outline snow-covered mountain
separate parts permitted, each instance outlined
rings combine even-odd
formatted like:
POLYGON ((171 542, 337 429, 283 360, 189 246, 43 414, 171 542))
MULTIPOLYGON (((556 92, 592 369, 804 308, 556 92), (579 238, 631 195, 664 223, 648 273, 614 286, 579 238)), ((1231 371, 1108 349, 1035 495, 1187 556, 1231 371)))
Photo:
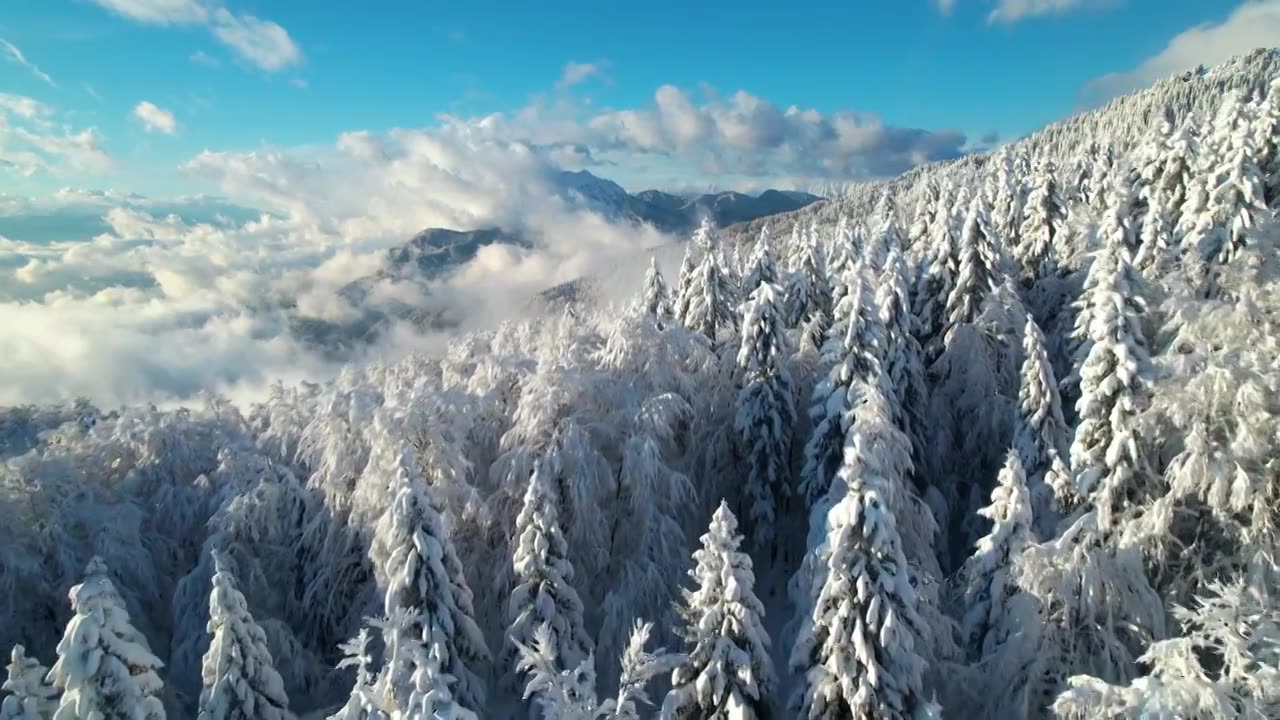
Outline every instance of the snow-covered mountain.
POLYGON ((818 201, 821 197, 804 192, 769 189, 755 196, 731 191, 701 194, 681 194, 652 189, 630 194, 616 183, 583 170, 560 172, 555 179, 561 196, 570 201, 603 213, 607 216, 650 225, 665 232, 688 232, 704 217, 710 217, 719 227, 795 210, 818 201))

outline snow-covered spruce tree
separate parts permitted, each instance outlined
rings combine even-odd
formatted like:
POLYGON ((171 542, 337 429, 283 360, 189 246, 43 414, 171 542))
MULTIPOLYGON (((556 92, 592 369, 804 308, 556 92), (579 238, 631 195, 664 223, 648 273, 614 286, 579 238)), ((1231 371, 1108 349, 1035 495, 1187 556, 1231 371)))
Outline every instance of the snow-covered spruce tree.
POLYGON ((1196 252, 1199 260, 1205 263, 1204 292, 1209 296, 1216 296, 1216 266, 1231 262, 1250 241, 1250 237, 1270 214, 1265 199, 1263 178, 1258 168, 1249 108, 1243 107, 1233 122, 1223 121, 1215 124, 1214 133, 1230 133, 1225 137, 1220 136, 1210 145, 1221 153, 1218 163, 1211 171, 1206 203, 1194 221, 1184 217, 1182 221, 1192 227, 1183 239, 1184 249, 1196 252))
POLYGON ((764 282, 752 292, 744 310, 742 337, 737 359, 740 386, 735 423, 747 465, 744 500, 752 541, 759 549, 774 546, 776 518, 784 500, 793 494, 789 475, 791 438, 796 419, 791 378, 788 367, 789 349, 776 286, 764 282))
POLYGON ((702 536, 702 548, 694 553, 695 567, 689 572, 696 584, 696 589, 684 592, 682 635, 690 648, 686 661, 673 672, 671 691, 663 704, 662 717, 671 720, 691 718, 750 720, 769 717, 770 695, 777 685, 769 652, 769 638, 763 624, 764 608, 753 589, 755 579, 751 558, 740 549, 743 538, 737 529, 736 519, 723 501, 713 516, 707 533, 702 536))
POLYGON ((83 582, 71 588, 69 595, 74 614, 57 649, 58 658, 48 677, 62 694, 52 720, 80 720, 86 718, 108 720, 164 720, 166 713, 159 697, 163 684, 156 671, 164 665, 150 650, 145 638, 132 626, 124 601, 109 578, 106 564, 97 556, 88 563, 83 582))
POLYGON ((551 651, 545 627, 535 630, 533 645, 518 645, 521 661, 518 669, 529 678, 526 687, 526 698, 536 697, 545 718, 559 720, 639 720, 639 704, 650 705, 646 687, 656 677, 669 673, 683 661, 683 656, 670 654, 662 649, 652 652, 645 650, 653 625, 636 621, 622 656, 618 696, 602 702, 598 700, 594 660, 588 659, 576 668, 564 669, 551 651))
POLYGON ((1070 430, 1065 421, 1056 378, 1045 345, 1044 337, 1033 317, 1027 314, 1022 340, 1023 360, 1020 371, 1017 413, 1014 429, 1014 446, 1026 475, 1032 498, 1037 530, 1046 535, 1053 530, 1050 520, 1056 522, 1053 495, 1057 492, 1054 487, 1069 479, 1060 466, 1068 455, 1070 430))
POLYGON ((1056 175, 1056 167, 1051 159, 1046 158, 1036 164, 1019 232, 1020 242, 1009 244, 1020 267, 1024 284, 1030 285, 1043 278, 1053 275, 1058 270, 1054 260, 1060 235, 1067 221, 1067 213, 1056 175))
POLYGON ((904 250, 913 260, 912 265, 917 264, 923 253, 927 252, 932 232, 932 228, 937 219, 936 214, 939 209, 939 197, 940 193, 938 184, 931 176, 925 180, 922 190, 918 194, 918 200, 906 236, 906 246, 904 250))
POLYGON ((463 575, 439 505, 417 474, 416 456, 407 446, 399 456, 392 503, 378 522, 371 554, 384 588, 383 606, 387 621, 384 633, 386 660, 380 681, 383 693, 399 708, 405 707, 409 695, 414 662, 412 644, 439 640, 447 653, 441 664, 446 672, 458 680, 457 693, 460 703, 469 708, 482 708, 485 694, 476 667, 489 661, 489 651, 473 615, 472 594, 463 575))
POLYGON ((849 423, 848 414, 855 404, 858 383, 873 382, 880 372, 884 332, 861 265, 848 267, 840 285, 847 287, 834 314, 834 320, 822 349, 820 360, 821 366, 828 368, 825 377, 815 386, 808 413, 814 429, 804 448, 804 458, 799 487, 801 493, 811 504, 825 493, 839 467, 849 423))
POLYGON ((1253 133, 1255 141, 1255 155, 1257 164, 1264 183, 1264 194, 1268 207, 1273 211, 1280 210, 1280 141, 1280 77, 1271 81, 1264 99, 1258 106, 1254 122, 1253 133))
POLYGON ((1008 614, 1007 604, 1017 589, 1011 578, 1011 567, 1026 547, 1034 541, 1032 529, 1033 509, 1021 460, 1016 452, 1010 451, 991 495, 991 503, 977 512, 992 522, 990 533, 979 540, 975 551, 962 568, 964 583, 964 611, 962 629, 971 657, 978 659, 990 654, 1007 640, 1013 629, 1007 624, 1008 614))
POLYGON ((865 246, 863 260, 869 277, 878 277, 883 270, 892 250, 901 251, 905 244, 898 221, 896 207, 890 196, 886 194, 878 203, 874 213, 876 225, 865 246))
POLYGON ((1004 272, 1000 250, 990 225, 981 196, 976 196, 970 204, 958 242, 958 267, 954 286, 947 298, 946 313, 946 329, 943 336, 949 346, 954 332, 959 326, 974 323, 978 318, 988 297, 997 292, 1004 279, 1004 272))
POLYGON ((1185 630, 1181 637, 1152 643, 1140 660, 1151 671, 1123 687, 1088 676, 1071 677, 1071 688, 1057 699, 1053 708, 1059 717, 1069 720, 1091 720, 1102 717, 1129 720, 1263 720, 1280 714, 1280 649, 1273 640, 1280 631, 1280 608, 1265 589, 1243 582, 1213 583, 1194 609, 1178 607, 1173 611, 1185 630))
POLYGON ((399 716, 404 720, 478 720, 478 715, 460 705, 450 689, 457 680, 442 670, 442 664, 449 653, 440 640, 436 640, 429 643, 419 643, 414 646, 414 662, 415 668, 412 680, 413 689, 409 697, 408 710, 399 716))
POLYGON ((741 293, 744 297, 753 292, 762 283, 779 285, 779 274, 767 225, 762 230, 749 258, 742 280, 741 293))
POLYGON ((1195 120, 1191 117, 1175 130, 1170 130, 1152 150, 1154 157, 1149 159, 1142 169, 1144 183, 1141 192, 1146 207, 1140 223, 1138 251, 1133 260, 1135 267, 1149 277, 1158 277, 1165 268, 1169 252, 1174 245, 1182 207, 1192 175, 1198 143, 1195 120))
POLYGON ((916 630, 920 624, 915 595, 891 510, 882 490, 851 477, 843 498, 830 509, 826 519, 827 537, 816 553, 822 568, 822 583, 815 585, 790 659, 791 668, 803 678, 792 702, 793 716, 816 720, 900 720, 938 717, 939 710, 926 695, 923 685, 926 662, 919 652, 916 630))
POLYGON ((1111 187, 1114 183, 1117 171, 1115 150, 1109 138, 1105 138, 1097 145, 1097 149, 1092 158, 1092 167, 1090 171, 1090 181, 1086 200, 1089 206, 1095 214, 1100 213, 1105 209, 1108 203, 1108 195, 1111 187))
POLYGON ((1135 272, 1117 247, 1108 243, 1095 253, 1081 301, 1081 328, 1086 353, 1079 370, 1081 396, 1076 405, 1079 421, 1070 450, 1070 465, 1075 477, 1073 493, 1062 499, 1069 508, 1084 499, 1096 511, 1098 529, 1109 536, 1156 491, 1142 453, 1137 421, 1144 392, 1143 374, 1149 361, 1140 318, 1146 307, 1135 272))
POLYGON ((373 686, 374 674, 371 668, 372 658, 368 650, 370 636, 367 627, 362 627, 357 636, 339 646, 344 658, 338 663, 337 668, 342 669, 349 667, 355 668, 356 673, 353 686, 346 703, 338 712, 328 716, 327 720, 389 720, 389 715, 378 705, 378 696, 373 686))
POLYGON ((10 663, 6 666, 7 678, 0 687, 7 695, 0 703, 0 720, 46 720, 52 716, 58 705, 57 690, 46 681, 47 669, 36 658, 27 656, 22 645, 15 645, 11 652, 10 663))
POLYGON ((666 327, 675 315, 669 291, 657 263, 656 257, 651 257, 650 266, 644 278, 641 300, 642 307, 646 313, 653 317, 659 328, 666 327))
POLYGON ((557 472, 543 462, 537 464, 530 478, 515 530, 516 546, 513 562, 517 584, 509 600, 507 637, 522 644, 531 644, 534 630, 545 625, 549 632, 548 638, 561 662, 575 668, 591 653, 591 640, 584 626, 582 601, 572 584, 574 572, 568 557, 568 547, 560 527, 558 491, 553 483, 557 472))
POLYGON ((687 305, 682 297, 681 303, 685 305, 685 314, 681 319, 684 326, 690 330, 701 333, 716 345, 721 346, 732 337, 736 329, 737 314, 736 309, 737 302, 730 274, 718 245, 712 244, 704 251, 700 260, 690 276, 687 293, 687 305))
POLYGON ((785 290, 787 327, 792 328, 800 327, 820 314, 825 317, 830 313, 831 287, 819 250, 815 228, 810 228, 808 232, 802 232, 798 221, 794 230, 790 256, 788 260, 789 270, 785 290))
POLYGON ((915 318, 910 309, 908 269, 903 254, 897 250, 891 250, 876 289, 876 302, 880 322, 884 328, 884 345, 883 368, 892 387, 893 399, 893 420, 911 441, 917 468, 922 466, 921 460, 926 450, 924 414, 928 392, 923 369, 921 349, 915 333, 915 318))
POLYGON ((979 510, 979 514, 993 522, 990 532, 978 541, 975 552, 962 567, 964 609, 962 631, 971 658, 979 670, 979 688, 975 694, 974 716, 1016 719, 1028 717, 1028 691, 1034 676, 1040 637, 1038 607, 1035 598, 1017 588, 1013 570, 1022 553, 1035 540, 1031 528, 1034 515, 1021 464, 1016 452, 1010 451, 991 496, 991 504, 979 510))
POLYGON ((1138 238, 1135 228, 1135 220, 1131 213, 1132 209, 1132 196, 1129 187, 1122 183, 1117 183, 1111 189, 1108 195, 1108 201, 1102 213, 1097 233, 1099 242, 1119 249, 1130 263, 1138 250, 1138 238))
POLYGON ((958 268, 957 236, 952 193, 950 187, 945 187, 938 197, 927 246, 920 254, 920 265, 913 297, 913 313, 916 317, 917 338, 924 353, 923 360, 927 368, 941 355, 947 315, 946 310, 947 300, 955 285, 958 268))
POLYGON ((832 297, 831 302, 833 309, 838 305, 846 289, 842 279, 850 267, 857 265, 864 252, 864 243, 853 223, 843 212, 839 217, 832 237, 826 247, 826 269, 832 285, 832 297))
POLYGON ((673 297, 672 307, 673 317, 678 321, 682 321, 688 312, 693 274, 697 266, 696 257, 698 247, 696 242, 691 241, 686 244, 678 274, 677 283, 673 297))
POLYGON ((996 173, 988 175, 987 191, 991 205, 991 219, 994 230, 1008 248, 1017 248, 1022 244, 1023 208, 1024 201, 1022 184, 1030 179, 1020 177, 1015 173, 1013 157, 1007 148, 998 155, 996 173))
POLYGON ((285 720, 291 717, 282 679, 276 670, 262 628, 255 622, 224 558, 215 554, 215 570, 209 602, 210 609, 208 631, 212 639, 209 649, 205 655, 201 674, 203 685, 199 701, 198 720, 285 720))

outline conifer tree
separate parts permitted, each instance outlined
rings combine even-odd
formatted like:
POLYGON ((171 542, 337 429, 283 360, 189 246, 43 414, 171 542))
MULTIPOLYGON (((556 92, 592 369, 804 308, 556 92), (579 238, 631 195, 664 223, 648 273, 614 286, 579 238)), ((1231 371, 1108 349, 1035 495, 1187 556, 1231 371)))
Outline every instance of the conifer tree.
POLYGON ((656 257, 651 257, 650 267, 645 275, 641 300, 644 311, 652 317, 660 328, 667 327, 674 316, 671 298, 665 281, 658 267, 656 257))
POLYGON ((1119 514, 1139 501, 1145 470, 1137 434, 1138 402, 1142 394, 1144 365, 1148 362, 1146 344, 1139 318, 1146 308, 1134 271, 1117 247, 1109 243, 1096 252, 1086 280, 1080 319, 1085 355, 1079 371, 1081 396, 1076 405, 1079 419, 1070 453, 1077 498, 1088 498, 1097 515, 1097 525, 1105 535, 1118 528, 1119 514))
POLYGON ((962 631, 971 658, 979 669, 977 699, 973 709, 977 716, 1014 720, 1028 717, 1029 692, 1036 670, 1040 638, 1038 608, 1034 598, 1017 587, 1014 569, 1025 549, 1035 541, 1031 528, 1034 514, 1018 454, 1011 450, 1000 473, 989 505, 978 510, 979 515, 993 522, 990 531, 978 541, 973 555, 969 557, 959 573, 964 583, 964 610, 962 631))
POLYGON ((930 177, 924 183, 923 189, 920 193, 911 223, 908 229, 906 238, 907 246, 905 250, 913 254, 912 257, 926 250, 932 236, 933 225, 937 220, 937 213, 939 209, 939 197, 940 193, 938 184, 930 177))
POLYGON ((1023 360, 1020 371, 1017 413, 1014 432, 1014 448, 1017 452, 1031 490, 1038 527, 1044 532, 1049 530, 1048 522, 1052 489, 1049 484, 1050 477, 1054 477, 1055 467, 1066 456, 1069 445, 1069 429, 1065 421, 1057 381, 1046 349, 1043 335, 1033 317, 1027 314, 1022 340, 1023 360))
POLYGON ((516 521, 516 545, 513 562, 517 584, 509 600, 507 636, 515 642, 528 645, 533 642, 533 631, 545 625, 548 629, 548 639, 561 662, 575 668, 591 653, 591 641, 584 626, 582 601, 573 585, 574 570, 568 558, 568 546, 560 526, 557 491, 552 481, 557 472, 545 461, 536 465, 528 483, 523 506, 516 521))
POLYGON ((826 514, 826 538, 815 554, 823 570, 820 584, 814 586, 791 657, 791 668, 803 677, 793 703, 794 716, 815 720, 915 720, 938 717, 938 708, 926 697, 923 685, 926 662, 919 652, 916 629, 921 625, 915 594, 893 516, 880 485, 850 474, 843 498, 826 514))
POLYGON ((414 647, 415 668, 412 680, 413 690, 409 697, 408 710, 402 714, 403 720, 479 720, 477 715, 459 704, 452 694, 451 687, 457 680, 443 670, 442 665, 449 653, 439 638, 429 643, 417 643, 414 647))
POLYGON ((671 720, 740 718, 746 720, 769 717, 770 694, 775 689, 776 680, 769 652, 769 638, 763 624, 764 607, 753 591, 755 578, 751 558, 739 548, 743 539, 737 528, 737 521, 723 501, 714 514, 707 533, 702 536, 702 548, 694 553, 695 567, 689 572, 696 584, 695 590, 684 592, 682 636, 690 647, 686 662, 676 669, 672 678, 672 688, 663 705, 662 718, 671 720))
POLYGON ((367 650, 370 638, 368 628, 361 628, 358 635, 339 647, 343 654, 343 658, 337 665, 338 669, 352 667, 356 669, 356 677, 347 702, 337 713, 328 716, 327 720, 389 720, 388 716, 378 704, 373 682, 374 678, 371 668, 372 657, 367 650))
POLYGON ((742 294, 746 296, 753 292, 762 283, 779 285, 779 275, 767 226, 761 230, 759 238, 748 261, 747 268, 742 280, 742 294))
POLYGON ((925 451, 924 413, 927 391, 921 357, 922 352, 915 334, 915 318, 910 309, 909 290, 906 262, 901 252, 892 250, 876 288, 876 302, 879 320, 884 329, 883 368, 892 388, 893 421, 911 439, 914 457, 920 459, 925 451))
POLYGON ((824 494, 840 464, 842 450, 849 425, 848 413, 856 403, 857 382, 873 382, 880 372, 884 341, 884 332, 861 266, 856 265, 847 269, 842 284, 848 288, 835 311, 835 316, 822 349, 820 361, 828 369, 825 376, 814 389, 809 411, 814 430, 804 448, 804 461, 801 473, 800 491, 811 503, 824 494))
POLYGON ((829 315, 831 290, 829 281, 819 253, 815 228, 811 227, 807 233, 802 233, 798 222, 793 232, 792 253, 789 259, 789 272, 785 291, 786 309, 786 323, 789 328, 800 327, 820 314, 824 316, 829 315))
POLYGON ((284 720, 291 717, 282 678, 275 669, 265 634, 250 614, 245 597, 238 589, 234 577, 220 554, 214 553, 215 573, 212 580, 208 629, 212 639, 202 667, 203 685, 199 701, 199 720, 284 720))
POLYGON ((1021 461, 1016 452, 1009 452, 991 496, 991 503, 977 512, 993 523, 990 532, 978 541, 976 550, 963 567, 965 609, 962 630, 970 651, 975 658, 991 654, 997 646, 1005 641, 1012 629, 1004 621, 1009 614, 1007 604, 1017 589, 1011 577, 1011 566, 1026 547, 1035 540, 1032 532, 1033 510, 1021 461))
POLYGON ((955 228, 953 196, 949 188, 944 188, 937 201, 928 248, 924 251, 914 293, 913 312, 916 318, 917 337, 924 353, 924 363, 927 368, 941 355, 943 335, 946 329, 947 301, 955 285, 958 268, 958 249, 955 228))
MULTIPOLYGON (((717 345, 721 345, 733 335, 737 318, 735 296, 728 271, 713 232, 708 230, 705 235, 707 239, 697 241, 701 243, 710 243, 704 251, 698 264, 692 272, 688 286, 687 304, 682 297, 685 313, 681 319, 684 326, 692 331, 700 333, 717 345)), ((710 223, 704 222, 704 232, 710 223)))
POLYGON ((0 689, 8 694, 0 703, 0 720, 46 720, 52 716, 58 705, 57 691, 45 681, 48 671, 36 658, 27 656, 23 646, 17 645, 12 648, 10 663, 6 666, 7 678, 0 689))
POLYGON ((1220 160, 1211 171, 1205 205, 1193 222, 1183 219, 1191 228, 1184 238, 1184 248, 1197 251, 1201 261, 1208 265, 1205 292, 1211 296, 1216 295, 1216 266, 1228 263, 1250 242, 1250 237, 1269 214, 1264 193, 1263 179, 1258 167, 1249 111, 1242 107, 1232 120, 1224 120, 1215 124, 1214 133, 1223 133, 1210 144, 1221 153, 1220 160))
POLYGON ((413 644, 440 640, 446 656, 442 658, 442 668, 459 682, 456 690, 460 703, 469 708, 483 708, 484 692, 476 668, 489 660, 489 651, 474 618, 471 593, 446 529, 441 507, 423 485, 414 453, 406 447, 397 459, 393 502, 378 522, 371 556, 385 579, 384 612, 388 621, 384 630, 387 658, 381 681, 396 707, 404 708, 410 689, 414 663, 413 644))
POLYGON ((681 322, 687 314, 691 296, 693 275, 697 265, 696 260, 697 244, 692 241, 686 244, 678 276, 678 281, 673 300, 672 310, 674 319, 681 322))
POLYGON ((1136 268, 1150 276, 1157 276, 1164 267, 1164 262, 1174 241, 1188 187, 1191 182, 1197 144, 1194 117, 1185 122, 1175 132, 1171 129, 1157 136, 1158 144, 1152 148, 1152 156, 1143 168, 1144 185, 1142 189, 1145 211, 1141 218, 1138 242, 1139 247, 1133 261, 1136 268))
POLYGON ((776 286, 762 283, 751 295, 744 309, 743 330, 737 361, 741 385, 735 423, 746 457, 748 474, 745 485, 745 500, 753 541, 761 548, 770 547, 773 543, 777 512, 782 500, 791 494, 789 473, 791 437, 796 418, 790 373, 787 366, 789 354, 784 325, 780 311, 776 286))
POLYGON ((62 695, 52 720, 80 720, 86 718, 101 718, 105 720, 164 720, 166 714, 159 697, 163 684, 156 671, 164 665, 150 650, 144 637, 131 623, 124 601, 109 578, 106 564, 96 556, 87 565, 84 582, 73 587, 69 594, 74 614, 57 649, 58 659, 48 676, 62 695))
POLYGON ((1253 129, 1256 163, 1263 182, 1263 188, 1266 204, 1273 212, 1279 210, 1280 200, 1280 77, 1271 81, 1265 98, 1258 106, 1253 129))
POLYGON ((998 289, 1002 280, 1001 255, 992 232, 981 197, 975 197, 971 203, 959 238, 958 267, 955 283, 947 299, 945 340, 949 343, 951 335, 958 326, 975 322, 980 314, 987 298, 998 289))
POLYGON ((1067 221, 1066 207, 1059 188, 1055 166, 1052 160, 1045 159, 1037 163, 1019 232, 1020 242, 1008 245, 1013 248, 1025 284, 1030 284, 1054 274, 1057 270, 1054 259, 1057 243, 1067 221))
POLYGON ((991 218, 994 232, 1004 241, 1006 247, 1017 248, 1022 244, 1023 209, 1022 184, 1024 179, 1015 174, 1013 158, 1007 149, 1001 152, 997 161, 997 172, 989 177, 988 191, 991 204, 991 218))

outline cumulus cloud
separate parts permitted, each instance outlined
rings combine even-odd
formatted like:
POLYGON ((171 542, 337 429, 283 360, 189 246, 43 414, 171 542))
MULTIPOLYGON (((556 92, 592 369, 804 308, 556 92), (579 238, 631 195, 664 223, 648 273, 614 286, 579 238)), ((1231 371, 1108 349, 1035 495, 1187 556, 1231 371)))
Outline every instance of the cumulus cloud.
POLYGON ((909 128, 888 125, 873 114, 854 111, 827 113, 792 106, 785 108, 742 90, 725 97, 706 87, 699 99, 677 86, 663 85, 656 90, 651 104, 640 108, 597 111, 562 99, 552 102, 537 102, 509 116, 500 114, 477 118, 451 118, 447 121, 474 134, 523 140, 538 148, 563 153, 565 148, 583 148, 597 161, 623 163, 645 157, 671 159, 692 164, 684 173, 753 180, 769 177, 856 180, 892 176, 921 163, 957 157, 966 151, 967 137, 958 131, 909 128))
POLYGON ((94 172, 106 170, 112 166, 112 158, 101 146, 101 138, 95 128, 89 128, 76 132, 64 127, 56 127, 52 121, 54 114, 50 107, 29 97, 0 92, 0 171, 25 176, 47 173, 59 173, 72 170, 94 172))
POLYGON ((21 50, 7 40, 0 38, 0 48, 9 61, 25 68, 36 77, 48 84, 56 87, 56 84, 52 78, 31 61, 29 61, 21 50))
POLYGON ((142 122, 147 131, 155 131, 171 135, 177 130, 177 123, 173 113, 148 101, 141 101, 135 107, 132 113, 135 118, 142 122))
MULTIPOLYGON (((1013 24, 1025 19, 1050 15, 1059 15, 1082 10, 1096 10, 1112 8, 1123 4, 1124 0, 998 0, 997 5, 988 15, 988 22, 992 24, 1013 24)), ((944 11, 949 10, 955 0, 939 0, 944 6, 944 11)))
MULTIPOLYGON (((65 190, 46 205, 98 209, 102 221, 97 232, 66 239, 0 241, 0 315, 13 319, 0 343, 9 368, 0 387, 0 404, 88 396, 107 404, 162 398, 181 400, 209 387, 247 399, 277 376, 289 381, 330 377, 342 361, 362 362, 440 346, 444 333, 390 313, 396 306, 427 310, 466 327, 483 327, 528 310, 530 298, 550 286, 617 265, 640 250, 669 240, 655 231, 614 222, 559 197, 553 178, 557 168, 526 142, 498 141, 460 126, 437 129, 344 133, 329 148, 273 148, 247 153, 203 153, 185 164, 186 171, 218 183, 228 194, 268 211, 247 219, 192 219, 193 206, 175 207, 127 195, 65 190), (529 241, 529 247, 491 246, 453 273, 427 282, 385 274, 387 249, 400 246, 424 227, 501 227, 529 241), (349 330, 363 331, 370 317, 379 318, 376 336, 355 342, 349 330), (364 279, 358 298, 348 291, 351 281, 364 279)), ((42 208, 0 196, 0 234, 42 208)))
POLYGON ((1238 6, 1220 23, 1207 22, 1192 27, 1174 36, 1162 50, 1130 70, 1104 75, 1089 82, 1082 90, 1083 96, 1094 101, 1101 101, 1146 86, 1159 79, 1203 65, 1209 66, 1223 62, 1232 57, 1260 47, 1272 47, 1280 36, 1280 0, 1249 0, 1238 6))
POLYGON ((300 63, 302 59, 301 51, 285 28, 274 22, 245 13, 234 13, 214 0, 203 2, 196 0, 90 0, 95 3, 125 18, 141 23, 159 25, 205 25, 215 38, 243 59, 264 70, 275 71, 300 63))

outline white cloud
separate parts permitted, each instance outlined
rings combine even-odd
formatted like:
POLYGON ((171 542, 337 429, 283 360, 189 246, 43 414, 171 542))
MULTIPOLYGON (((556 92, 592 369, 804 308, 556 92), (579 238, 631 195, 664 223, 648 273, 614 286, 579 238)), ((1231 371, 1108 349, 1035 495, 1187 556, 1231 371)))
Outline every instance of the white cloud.
POLYGON ((956 0, 935 0, 939 11, 945 15, 951 13, 955 6, 956 0))
POLYGON ((25 68, 38 78, 50 85, 56 87, 56 83, 51 77, 32 62, 27 59, 22 51, 11 43, 0 37, 0 48, 9 59, 12 62, 25 68))
POLYGON ((217 38, 240 55, 264 70, 275 71, 299 63, 302 57, 300 50, 283 27, 273 22, 260 19, 248 14, 234 15, 221 7, 213 13, 212 31, 217 38))
POLYGON ((187 24, 204 22, 209 17, 205 5, 197 0, 90 0, 95 3, 122 16, 135 21, 152 24, 187 24))
POLYGON ((526 141, 548 155, 563 155, 568 147, 572 155, 634 166, 658 158, 686 163, 686 176, 705 175, 756 178, 775 177, 854 180, 895 175, 918 164, 962 155, 968 139, 952 129, 933 131, 887 125, 875 115, 853 111, 827 113, 795 107, 781 108, 765 99, 740 90, 724 98, 708 88, 698 100, 681 88, 665 84, 656 90, 652 104, 639 108, 598 111, 565 98, 535 103, 510 115, 497 114, 479 118, 451 118, 447 121, 476 135, 526 141))
POLYGON ((0 171, 29 176, 44 173, 59 173, 72 170, 93 172, 106 170, 112 166, 112 158, 101 146, 101 137, 93 127, 76 132, 66 127, 55 127, 51 120, 55 114, 50 107, 29 97, 0 93, 0 171))
MULTIPOLYGON (((1126 0, 997 0, 997 5, 988 15, 988 23, 1012 24, 1028 18, 1050 15, 1060 15, 1075 11, 1107 9, 1121 5, 1126 0)), ((955 0, 940 0, 940 6, 946 13, 954 4, 955 0)))
POLYGON ((603 77, 605 64, 601 62, 595 63, 580 63, 571 61, 564 66, 560 79, 557 84, 557 88, 567 89, 582 83, 594 77, 603 77))
POLYGON ((189 60, 196 64, 212 68, 217 68, 221 66, 221 61, 199 49, 189 56, 189 60))
MULTIPOLYGON (((233 13, 215 0, 204 2, 197 0, 90 0, 121 16, 141 23, 161 25, 205 25, 217 40, 232 50, 241 58, 264 70, 276 71, 302 62, 302 53, 285 28, 274 22, 245 13, 233 13)), ((194 62, 205 62, 213 59, 199 51, 191 57, 194 62)))
POLYGON ((137 104, 131 113, 143 123, 147 131, 156 131, 171 135, 177 130, 177 123, 173 113, 148 101, 142 101, 137 104))
POLYGON ((48 115, 52 112, 49 107, 38 101, 28 97, 0 92, 0 114, 10 113, 29 120, 48 115))
POLYGON ((1249 0, 1238 6, 1220 23, 1203 23, 1192 27, 1173 37, 1161 51, 1130 70, 1105 75, 1090 81, 1081 92, 1090 100, 1099 101, 1143 87, 1173 74, 1191 69, 1202 64, 1208 66, 1218 64, 1238 55, 1260 47, 1273 47, 1280 36, 1280 0, 1249 0))

